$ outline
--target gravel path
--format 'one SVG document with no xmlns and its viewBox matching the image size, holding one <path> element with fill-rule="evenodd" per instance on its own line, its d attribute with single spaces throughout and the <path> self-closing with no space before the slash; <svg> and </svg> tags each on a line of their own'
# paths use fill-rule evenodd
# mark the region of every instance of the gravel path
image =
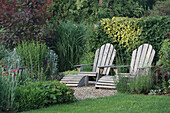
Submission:
<svg viewBox="0 0 170 113">
<path fill-rule="evenodd" d="M 114 95 L 118 92 L 116 90 L 106 89 L 95 89 L 95 87 L 94 86 L 91 86 L 87 87 L 78 87 L 74 88 L 75 92 L 74 93 L 75 97 L 79 100 L 82 100 L 88 98 L 94 98 L 108 96 Z"/>
</svg>

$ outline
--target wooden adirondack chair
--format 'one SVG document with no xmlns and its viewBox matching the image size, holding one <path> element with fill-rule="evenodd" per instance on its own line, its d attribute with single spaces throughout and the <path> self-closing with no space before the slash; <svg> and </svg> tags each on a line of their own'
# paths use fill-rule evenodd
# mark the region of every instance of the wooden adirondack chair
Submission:
<svg viewBox="0 0 170 113">
<path fill-rule="evenodd" d="M 145 72 L 145 73 L 148 72 L 149 68 L 153 67 L 151 66 L 155 53 L 155 51 L 150 44 L 144 44 L 140 46 L 139 47 L 139 48 L 134 50 L 132 54 L 131 63 L 130 65 L 117 66 L 113 65 L 107 66 L 100 66 L 100 73 L 102 73 L 103 69 L 107 67 L 109 67 L 114 68 L 116 75 L 117 79 L 118 77 L 118 75 L 122 75 L 123 77 L 134 78 L 136 76 Z M 117 68 L 121 68 L 122 67 L 130 67 L 130 72 L 128 73 L 118 73 L 118 72 Z"/>
<path fill-rule="evenodd" d="M 108 43 L 106 44 L 101 46 L 101 48 L 97 49 L 95 55 L 94 63 L 92 64 L 75 65 L 75 66 L 79 72 L 78 75 L 67 75 L 62 78 L 60 82 L 63 83 L 64 83 L 68 86 L 80 87 L 85 83 L 86 87 L 88 84 L 88 77 L 91 76 L 97 76 L 97 81 L 100 76 L 99 75 L 99 70 L 98 66 L 112 65 L 114 59 L 116 54 L 116 50 L 114 48 L 112 44 Z M 90 66 L 88 65 L 93 66 L 92 72 L 83 72 L 82 70 L 83 68 L 81 67 L 86 66 Z M 102 70 L 103 70 L 101 74 L 108 75 L 110 70 L 110 67 L 105 67 L 107 68 L 102 68 Z"/>
<path fill-rule="evenodd" d="M 116 51 L 112 44 L 108 43 L 106 44 L 101 46 L 101 48 L 97 49 L 95 53 L 94 63 L 92 64 L 91 64 L 75 65 L 75 66 L 79 72 L 79 75 L 93 76 L 98 76 L 97 77 L 97 79 L 98 81 L 99 76 L 96 75 L 98 75 L 99 74 L 99 70 L 98 66 L 112 65 L 114 59 L 116 54 Z M 92 72 L 83 72 L 83 68 L 81 67 L 86 66 L 90 66 L 88 65 L 93 66 Z M 103 72 L 101 74 L 108 75 L 110 70 L 110 67 L 105 67 L 107 68 L 103 68 Z"/>
<path fill-rule="evenodd" d="M 114 59 L 116 54 L 116 50 L 114 48 L 112 44 L 108 43 L 104 45 L 102 45 L 98 50 L 97 48 L 95 55 L 94 62 L 95 63 L 91 64 L 75 65 L 75 66 L 79 72 L 80 75 L 95 76 L 97 76 L 98 72 L 99 74 L 99 70 L 98 66 L 112 65 Z M 88 65 L 93 66 L 93 68 L 92 72 L 83 72 L 83 68 L 81 67 L 86 66 L 90 66 Z M 108 75 L 110 70 L 110 67 L 105 67 L 107 68 L 104 68 L 102 73 L 100 74 Z"/>
</svg>

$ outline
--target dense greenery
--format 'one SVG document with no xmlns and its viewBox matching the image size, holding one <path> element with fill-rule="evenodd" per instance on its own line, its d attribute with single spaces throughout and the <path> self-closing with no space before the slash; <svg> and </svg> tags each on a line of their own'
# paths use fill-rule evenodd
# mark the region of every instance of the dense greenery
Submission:
<svg viewBox="0 0 170 113">
<path fill-rule="evenodd" d="M 147 74 L 149 75 L 141 75 L 137 77 L 132 80 L 129 81 L 130 85 L 130 89 L 131 93 L 138 93 L 138 94 L 142 93 L 146 93 L 146 94 L 150 91 L 153 86 L 153 78 L 151 74 Z"/>
<path fill-rule="evenodd" d="M 110 37 L 113 43 L 122 47 L 122 48 L 126 47 L 129 52 L 132 52 L 135 48 L 144 43 L 148 43 L 152 45 L 155 50 L 159 51 L 163 40 L 168 38 L 169 36 L 169 34 L 168 34 L 170 26 L 168 17 L 146 17 L 138 19 L 134 18 L 128 18 L 122 17 L 124 18 L 118 17 L 114 17 L 111 19 L 104 19 L 101 21 L 101 25 L 98 27 L 102 27 L 103 29 L 103 33 L 106 33 L 109 39 Z M 156 59 L 155 57 L 154 62 L 155 64 L 159 57 L 157 53 L 156 54 Z M 95 38 L 100 38 L 99 36 Z M 119 50 L 119 48 L 115 48 L 118 50 Z M 101 32 L 100 34 L 102 34 Z M 103 38 L 105 38 L 104 36 Z"/>
<path fill-rule="evenodd" d="M 1 0 L 0 3 L 0 29 L 3 28 L 5 32 L 5 34 L 4 35 L 0 35 L 0 40 L 6 43 L 6 46 L 7 44 L 9 48 L 13 48 L 14 46 L 15 45 L 22 40 L 30 40 L 34 39 L 35 40 L 43 39 L 45 38 L 41 35 L 43 34 L 41 27 L 47 25 L 47 21 L 50 20 L 52 15 L 47 11 L 48 8 L 50 3 L 47 2 L 50 0 L 26 0 L 22 1 L 14 0 Z"/>
<path fill-rule="evenodd" d="M 100 6 L 98 5 L 98 1 L 94 0 L 58 0 L 54 0 L 54 4 L 52 8 L 51 6 L 51 11 L 57 19 L 66 21 L 70 21 L 81 22 L 86 21 L 86 23 L 94 23 L 98 21 L 102 18 L 113 17 L 113 16 L 130 17 L 141 17 L 144 13 L 144 12 L 143 8 L 140 7 L 137 2 L 135 2 L 132 0 L 105 0 L 103 4 Z"/>
<path fill-rule="evenodd" d="M 46 81 L 44 82 L 30 82 L 24 85 L 22 85 L 17 88 L 15 93 L 16 97 L 16 102 L 18 103 L 18 107 L 17 110 L 20 111 L 34 109 L 40 108 L 46 106 L 48 106 L 54 104 L 59 104 L 67 102 L 75 101 L 75 97 L 73 95 L 73 90 L 69 88 L 65 85 L 58 82 L 53 81 Z"/>
<path fill-rule="evenodd" d="M 156 67 L 159 71 L 158 79 L 158 83 L 162 90 L 164 90 L 165 93 L 169 93 L 170 91 L 170 81 L 169 83 L 170 79 L 170 67 L 169 69 L 170 65 L 170 57 L 169 59 L 170 55 L 170 39 L 166 39 L 162 45 L 161 50 L 159 52 L 160 58 L 158 62 L 157 63 L 157 67 Z"/>
<path fill-rule="evenodd" d="M 57 26 L 58 30 L 58 31 L 53 33 L 52 35 L 54 39 L 53 42 L 52 49 L 58 54 L 59 60 L 59 71 L 64 71 L 72 69 L 74 69 L 74 65 L 79 64 L 81 58 L 86 49 L 86 44 L 88 37 L 88 30 L 90 30 L 90 26 L 89 28 L 83 24 L 76 24 L 72 22 L 67 23 L 63 22 L 59 22 L 61 23 Z M 49 25 L 50 28 L 49 29 L 58 23 L 54 21 L 54 23 Z"/>
<path fill-rule="evenodd" d="M 30 72 L 30 77 L 33 79 L 43 80 L 44 79 L 50 79 L 51 77 L 52 76 L 58 72 L 57 67 L 58 56 L 51 50 L 47 48 L 47 47 L 44 43 L 30 42 L 24 42 L 24 41 L 16 47 L 17 52 L 21 59 L 21 62 L 23 67 L 27 67 Z"/>
<path fill-rule="evenodd" d="M 113 96 L 107 97 L 103 97 L 95 99 L 88 99 L 69 104 L 56 105 L 48 108 L 44 108 L 37 110 L 25 112 L 23 113 L 44 113 L 42 112 L 50 113 L 55 112 L 64 113 L 68 113 L 72 112 L 77 113 L 100 113 L 113 113 L 111 112 L 120 113 L 130 113 L 134 112 L 141 113 L 147 113 L 151 112 L 156 113 L 168 113 L 168 112 L 170 109 L 169 107 L 170 101 L 167 100 L 169 100 L 169 96 L 159 96 L 133 95 L 122 94 L 118 94 Z"/>
</svg>

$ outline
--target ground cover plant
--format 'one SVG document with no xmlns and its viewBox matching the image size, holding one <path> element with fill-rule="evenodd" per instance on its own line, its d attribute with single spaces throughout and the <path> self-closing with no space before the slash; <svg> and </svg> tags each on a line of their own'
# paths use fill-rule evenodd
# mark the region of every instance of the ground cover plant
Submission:
<svg viewBox="0 0 170 113">
<path fill-rule="evenodd" d="M 153 96 L 137 95 L 119 94 L 116 95 L 108 97 L 103 97 L 95 99 L 88 99 L 76 102 L 69 104 L 65 104 L 52 106 L 47 108 L 43 108 L 38 110 L 25 112 L 23 113 L 44 113 L 42 112 L 51 113 L 57 113 L 55 112 L 62 113 L 68 113 L 72 112 L 77 113 L 85 113 L 89 112 L 94 113 L 109 113 L 113 112 L 120 113 L 125 113 L 123 112 L 130 113 L 135 112 L 140 113 L 144 113 L 142 112 L 148 113 L 152 112 L 156 113 L 160 113 L 160 112 L 164 113 L 168 113 L 170 110 L 170 101 L 167 101 L 170 99 L 169 96 Z"/>
<path fill-rule="evenodd" d="M 20 86 L 17 88 L 15 94 L 16 98 L 15 100 L 17 104 L 18 102 L 18 106 L 17 110 L 18 112 L 28 110 L 40 108 L 51 105 L 58 104 L 75 101 L 76 100 L 73 94 L 75 92 L 70 88 L 66 87 L 66 85 L 55 81 L 45 81 L 43 82 L 29 82 L 24 85 Z"/>
</svg>

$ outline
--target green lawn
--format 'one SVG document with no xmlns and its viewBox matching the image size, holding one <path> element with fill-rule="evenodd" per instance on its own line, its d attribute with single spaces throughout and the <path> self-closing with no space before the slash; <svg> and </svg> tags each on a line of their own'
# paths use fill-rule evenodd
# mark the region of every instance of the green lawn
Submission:
<svg viewBox="0 0 170 113">
<path fill-rule="evenodd" d="M 25 112 L 23 113 L 170 113 L 170 97 L 168 96 L 153 96 L 137 95 L 119 94 L 116 95 L 108 97 L 103 97 L 95 99 L 88 99 L 68 104 L 55 105 L 47 108 L 44 108 L 36 110 Z"/>
</svg>

